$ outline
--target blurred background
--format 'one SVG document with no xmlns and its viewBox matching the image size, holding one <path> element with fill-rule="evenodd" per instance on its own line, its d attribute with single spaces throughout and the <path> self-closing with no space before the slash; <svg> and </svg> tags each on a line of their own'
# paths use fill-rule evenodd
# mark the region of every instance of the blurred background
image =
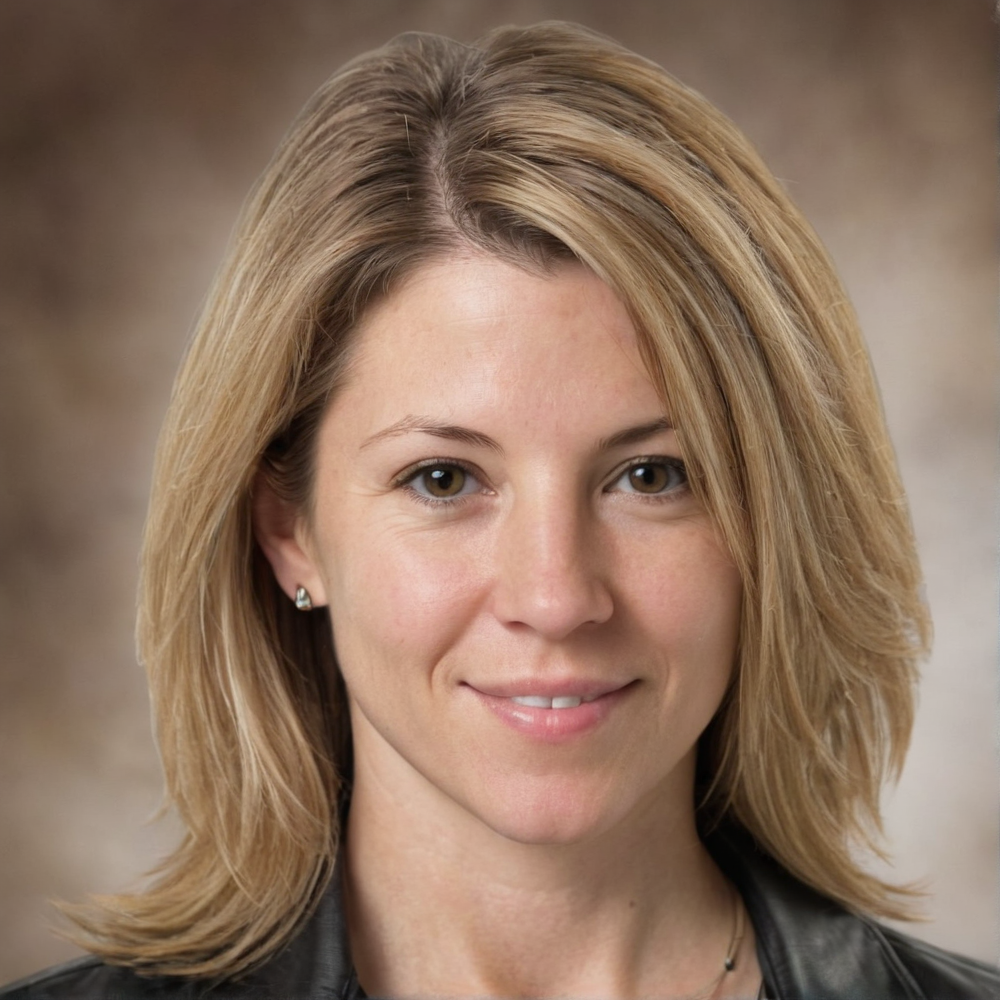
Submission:
<svg viewBox="0 0 1000 1000">
<path fill-rule="evenodd" d="M 913 509 L 937 634 L 935 654 L 926 666 L 913 748 L 901 784 L 887 797 L 888 831 L 897 876 L 926 882 L 929 921 L 914 931 L 935 942 L 995 961 L 998 954 L 996 693 L 996 487 L 997 387 L 994 130 L 995 26 L 986 0 L 227 0 L 4 0 L 0 8 L 0 908 L 0 983 L 75 953 L 46 930 L 50 899 L 129 886 L 175 842 L 171 819 L 148 825 L 160 798 L 160 774 L 132 640 L 136 567 L 154 443 L 178 362 L 240 205 L 298 108 L 339 63 L 405 29 L 429 30 L 470 41 L 491 26 L 554 17 L 582 22 L 650 57 L 713 100 L 748 133 L 830 247 L 866 329 Z"/>
</svg>

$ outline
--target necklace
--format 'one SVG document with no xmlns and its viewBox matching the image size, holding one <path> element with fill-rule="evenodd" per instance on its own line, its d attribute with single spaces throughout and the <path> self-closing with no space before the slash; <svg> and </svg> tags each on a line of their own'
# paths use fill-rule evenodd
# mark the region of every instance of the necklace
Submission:
<svg viewBox="0 0 1000 1000">
<path fill-rule="evenodd" d="M 711 981 L 694 993 L 690 994 L 690 1000 L 716 1000 L 724 979 L 728 973 L 734 971 L 736 967 L 736 959 L 744 936 L 743 923 L 743 908 L 740 904 L 738 895 L 734 888 L 732 892 L 733 910 L 733 930 L 721 970 Z"/>
</svg>

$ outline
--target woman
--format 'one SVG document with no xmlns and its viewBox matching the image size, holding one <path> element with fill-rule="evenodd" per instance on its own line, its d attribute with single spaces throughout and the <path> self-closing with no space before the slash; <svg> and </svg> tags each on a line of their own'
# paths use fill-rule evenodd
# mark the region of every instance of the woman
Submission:
<svg viewBox="0 0 1000 1000">
<path fill-rule="evenodd" d="M 405 36 L 349 64 L 320 91 L 283 144 L 251 203 L 180 376 L 160 447 L 145 550 L 140 635 L 152 686 L 168 789 L 189 834 L 147 892 L 70 910 L 93 957 L 14 985 L 4 996 L 398 996 L 987 997 L 1000 983 L 991 970 L 879 927 L 872 917 L 906 917 L 913 896 L 858 867 L 856 848 L 876 848 L 879 788 L 901 765 L 911 724 L 914 666 L 928 639 L 908 518 L 857 326 L 820 245 L 746 142 L 720 114 L 646 61 L 577 27 L 551 24 L 495 32 L 473 49 L 430 36 Z"/>
</svg>

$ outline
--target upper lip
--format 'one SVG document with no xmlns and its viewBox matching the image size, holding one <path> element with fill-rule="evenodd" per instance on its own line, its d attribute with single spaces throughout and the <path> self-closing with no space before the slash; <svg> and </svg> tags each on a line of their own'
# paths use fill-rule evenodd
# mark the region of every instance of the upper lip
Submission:
<svg viewBox="0 0 1000 1000">
<path fill-rule="evenodd" d="M 603 680 L 589 680 L 580 678 L 548 679 L 531 677 L 520 680 L 508 680 L 492 682 L 462 682 L 483 695 L 504 698 L 530 696 L 547 698 L 566 697 L 574 697 L 594 699 L 621 689 L 629 685 L 633 681 Z"/>
</svg>

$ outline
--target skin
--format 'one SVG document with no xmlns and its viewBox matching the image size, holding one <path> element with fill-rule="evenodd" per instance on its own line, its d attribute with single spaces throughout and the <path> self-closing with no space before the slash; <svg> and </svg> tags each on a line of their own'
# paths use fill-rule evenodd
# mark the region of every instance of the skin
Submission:
<svg viewBox="0 0 1000 1000">
<path fill-rule="evenodd" d="M 303 584 L 317 606 L 328 604 L 352 714 L 356 774 L 346 837 L 345 885 L 351 941 L 360 980 L 368 992 L 395 995 L 665 996 L 696 992 L 717 974 L 733 930 L 734 894 L 696 837 L 692 799 L 696 742 L 718 707 L 732 677 L 742 588 L 736 569 L 686 482 L 678 438 L 639 358 L 634 327 L 610 288 L 580 265 L 561 265 L 552 275 L 538 276 L 491 258 L 470 254 L 425 266 L 364 317 L 350 379 L 329 406 L 319 429 L 312 508 L 295 512 L 262 490 L 255 503 L 256 535 L 289 597 Z M 603 697 L 574 713 L 517 707 L 512 695 L 585 690 Z M 736 971 L 725 978 L 720 996 L 752 996 L 760 980 L 749 930 Z M 585 724 L 567 734 L 564 721 L 579 715 Z"/>
</svg>

